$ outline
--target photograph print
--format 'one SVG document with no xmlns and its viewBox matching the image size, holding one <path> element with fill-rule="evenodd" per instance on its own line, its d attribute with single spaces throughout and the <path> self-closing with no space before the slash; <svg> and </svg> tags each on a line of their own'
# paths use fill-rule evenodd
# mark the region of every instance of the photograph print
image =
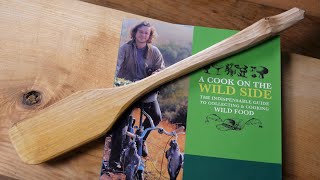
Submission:
<svg viewBox="0 0 320 180">
<path fill-rule="evenodd" d="M 110 132 L 106 134 L 104 151 L 100 179 L 125 179 L 129 180 L 134 179 L 182 179 L 183 173 L 184 151 L 188 98 L 188 89 L 189 85 L 188 78 L 185 77 L 161 87 L 151 92 L 140 99 L 125 112 L 121 116 L 117 121 Z M 114 86 L 120 86 L 127 85 L 143 79 L 165 69 L 166 68 L 187 57 L 191 56 L 192 44 L 193 27 L 189 26 L 173 24 L 159 21 L 146 19 L 124 19 L 122 26 Z"/>
</svg>

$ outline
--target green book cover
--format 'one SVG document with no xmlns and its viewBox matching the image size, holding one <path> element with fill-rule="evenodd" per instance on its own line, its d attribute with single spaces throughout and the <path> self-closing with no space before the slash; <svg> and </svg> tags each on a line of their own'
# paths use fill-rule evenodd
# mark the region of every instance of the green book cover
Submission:
<svg viewBox="0 0 320 180">
<path fill-rule="evenodd" d="M 115 136 L 122 136 L 120 132 L 130 131 L 115 127 L 106 135 L 105 148 L 100 179 L 202 179 L 282 179 L 281 122 L 280 37 L 276 37 L 255 47 L 198 70 L 185 77 L 168 84 L 157 90 L 156 100 L 159 105 L 160 122 L 155 122 L 156 129 L 150 131 L 150 135 L 143 139 L 143 147 L 148 147 L 148 154 L 144 157 L 139 150 L 139 141 L 127 137 L 128 144 L 113 140 Z M 236 33 L 238 31 L 173 24 L 147 19 L 148 23 L 150 23 L 158 36 L 156 41 L 150 41 L 148 47 L 152 47 L 158 54 L 163 63 L 163 67 L 158 64 L 160 70 L 173 64 L 214 44 Z M 115 85 L 131 83 L 133 78 L 125 76 L 131 71 L 121 77 L 120 69 L 128 66 L 125 62 L 132 58 L 138 68 L 139 49 L 130 54 L 130 48 L 134 48 L 132 30 L 146 19 L 126 19 L 123 21 Z M 134 124 L 132 132 L 141 135 L 141 132 L 149 127 L 148 125 L 141 130 L 139 122 L 148 121 L 147 115 L 141 115 L 141 108 L 133 107 L 127 115 L 134 118 L 128 120 Z M 175 136 L 168 136 L 158 130 L 160 128 L 168 132 L 172 132 L 182 126 L 185 127 L 185 131 Z M 147 71 L 152 68 L 148 61 L 148 56 L 141 55 L 140 59 L 144 59 Z M 152 104 L 152 97 L 141 100 L 145 104 Z M 119 152 L 119 160 L 111 160 L 113 156 Z M 121 51 L 126 44 L 130 44 L 129 48 Z M 156 117 L 155 112 L 149 111 L 152 117 Z M 119 122 L 127 121 L 127 118 L 120 118 Z M 135 145 L 130 148 L 134 151 L 129 151 L 130 143 Z M 142 177 L 136 175 L 140 170 Z M 115 163 L 116 167 L 111 167 L 111 163 Z M 136 42 L 142 37 L 137 37 Z M 146 33 L 150 30 L 146 28 Z"/>
<path fill-rule="evenodd" d="M 280 42 L 279 38 L 275 38 L 258 46 L 209 66 L 190 75 L 190 79 L 187 122 L 184 173 L 184 179 L 192 179 L 196 178 L 209 179 L 281 179 L 281 164 L 282 160 L 281 155 L 281 100 L 280 71 Z M 198 27 L 194 27 L 192 50 L 193 54 L 236 33 L 236 31 Z"/>
</svg>

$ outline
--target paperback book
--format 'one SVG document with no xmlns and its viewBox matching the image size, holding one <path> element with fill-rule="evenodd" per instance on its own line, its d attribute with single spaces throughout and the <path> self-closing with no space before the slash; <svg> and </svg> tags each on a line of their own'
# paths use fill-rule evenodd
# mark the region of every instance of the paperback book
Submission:
<svg viewBox="0 0 320 180">
<path fill-rule="evenodd" d="M 280 61 L 280 38 L 276 37 L 257 46 L 202 68 L 184 77 L 163 86 L 147 95 L 130 108 L 117 122 L 111 131 L 106 136 L 100 179 L 214 179 L 259 179 L 282 179 L 281 122 L 281 84 Z M 164 69 L 210 46 L 224 40 L 238 31 L 203 27 L 173 24 L 149 19 L 123 19 L 119 52 L 115 77 L 115 86 L 119 86 L 133 83 Z"/>
</svg>

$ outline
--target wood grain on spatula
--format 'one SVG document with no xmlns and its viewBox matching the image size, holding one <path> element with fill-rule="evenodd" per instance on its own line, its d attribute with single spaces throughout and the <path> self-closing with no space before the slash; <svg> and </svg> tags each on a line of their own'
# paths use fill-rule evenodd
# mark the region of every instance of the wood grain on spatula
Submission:
<svg viewBox="0 0 320 180">
<path fill-rule="evenodd" d="M 24 162 L 32 164 L 37 164 L 48 160 L 82 145 L 105 134 L 109 130 L 120 115 L 135 101 L 147 93 L 163 84 L 209 64 L 248 48 L 269 38 L 284 30 L 304 18 L 304 11 L 297 8 L 294 8 L 281 14 L 263 19 L 257 22 L 227 39 L 220 42 L 167 68 L 138 82 L 126 86 L 114 88 L 89 90 L 78 92 L 39 112 L 39 114 L 31 118 L 22 121 L 14 125 L 9 131 L 10 138 L 18 154 Z"/>
</svg>

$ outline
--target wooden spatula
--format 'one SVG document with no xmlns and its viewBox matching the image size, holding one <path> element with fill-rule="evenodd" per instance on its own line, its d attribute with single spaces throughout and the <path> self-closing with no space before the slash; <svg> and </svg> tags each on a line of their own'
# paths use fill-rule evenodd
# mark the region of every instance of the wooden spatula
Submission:
<svg viewBox="0 0 320 180">
<path fill-rule="evenodd" d="M 36 116 L 22 121 L 10 128 L 9 133 L 12 143 L 22 160 L 27 163 L 36 164 L 46 161 L 75 148 L 103 135 L 109 130 L 120 115 L 135 101 L 147 93 L 163 84 L 209 64 L 248 48 L 273 36 L 304 18 L 304 11 L 294 7 L 293 9 L 272 17 L 265 18 L 257 22 L 227 39 L 208 48 L 169 67 L 164 70 L 135 83 L 121 87 L 105 89 L 98 89 L 82 91 L 76 93 L 39 112 Z"/>
</svg>

